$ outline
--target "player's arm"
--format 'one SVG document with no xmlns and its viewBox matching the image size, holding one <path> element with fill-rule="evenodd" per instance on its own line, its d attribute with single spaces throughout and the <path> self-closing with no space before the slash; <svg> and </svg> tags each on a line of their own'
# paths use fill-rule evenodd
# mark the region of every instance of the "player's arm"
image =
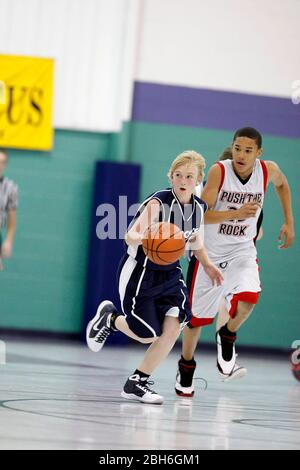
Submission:
<svg viewBox="0 0 300 470">
<path fill-rule="evenodd" d="M 159 221 L 160 204 L 158 200 L 153 199 L 149 202 L 131 228 L 126 232 L 125 237 L 125 241 L 127 245 L 136 246 L 141 245 L 144 233 L 148 227 L 155 223 Z"/>
<path fill-rule="evenodd" d="M 12 254 L 13 244 L 16 228 L 16 210 L 14 209 L 9 209 L 7 212 L 7 232 L 5 240 L 2 245 L 1 250 L 1 254 L 3 258 L 7 258 L 11 256 Z"/>
<path fill-rule="evenodd" d="M 194 254 L 199 261 L 203 267 L 206 273 L 210 277 L 212 284 L 221 285 L 223 281 L 223 277 L 221 272 L 210 260 L 208 256 L 205 248 L 203 242 L 203 241 L 199 231 L 191 241 L 190 239 L 190 246 Z"/>
<path fill-rule="evenodd" d="M 268 182 L 272 182 L 274 185 L 282 207 L 284 216 L 284 223 L 281 228 L 279 236 L 279 241 L 283 242 L 279 249 L 287 248 L 291 246 L 293 242 L 295 237 L 294 228 L 294 221 L 292 207 L 291 197 L 291 193 L 289 185 L 286 177 L 275 162 L 271 161 L 265 161 L 268 172 Z"/>
<path fill-rule="evenodd" d="M 2 245 L 1 250 L 1 254 L 3 258 L 11 257 L 12 253 L 13 245 L 16 228 L 17 220 L 16 211 L 18 204 L 18 188 L 15 184 L 9 193 L 8 200 L 6 209 L 7 211 L 7 231 L 5 240 Z"/>
<path fill-rule="evenodd" d="M 207 180 L 201 195 L 201 199 L 205 201 L 209 209 L 215 205 L 217 199 L 219 187 L 221 183 L 221 176 L 222 178 L 221 171 L 219 165 L 215 164 L 210 169 L 208 173 Z M 208 212 L 217 212 L 208 210 L 205 215 L 205 219 Z"/>
<path fill-rule="evenodd" d="M 215 211 L 211 209 L 215 204 L 217 199 L 222 176 L 220 167 L 218 164 L 214 164 L 209 171 L 207 181 L 202 193 L 201 198 L 207 203 L 209 210 L 205 214 L 204 218 L 205 224 L 214 224 L 228 220 L 235 219 L 245 219 L 251 217 L 255 217 L 257 209 L 260 207 L 257 203 L 247 203 L 242 206 L 238 209 L 234 211 L 234 218 L 233 215 L 233 210 L 223 211 Z"/>
</svg>

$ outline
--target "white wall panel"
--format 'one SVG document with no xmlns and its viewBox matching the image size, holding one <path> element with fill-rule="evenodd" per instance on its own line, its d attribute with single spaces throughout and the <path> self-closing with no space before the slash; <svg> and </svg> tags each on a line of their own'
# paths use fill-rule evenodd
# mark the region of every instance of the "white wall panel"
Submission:
<svg viewBox="0 0 300 470">
<path fill-rule="evenodd" d="M 130 119 L 133 79 L 155 82 L 290 97 L 292 82 L 300 78 L 300 35 L 299 30 L 300 0 L 226 0 L 0 0 L 0 53 L 34 55 L 55 58 L 55 88 L 54 121 L 55 127 L 107 132 L 120 130 L 122 120 Z"/>
<path fill-rule="evenodd" d="M 143 0 L 145 5 L 141 41 L 136 79 L 146 81 L 253 93 L 287 97 L 291 95 L 292 82 L 300 77 L 300 29 L 299 25 L 300 11 L 300 0 L 294 0 L 184 0 Z"/>
<path fill-rule="evenodd" d="M 132 94 L 133 70 L 135 59 L 137 22 L 139 15 L 139 0 L 0 0 L 0 53 L 51 57 L 55 59 L 55 83 L 54 126 L 57 127 L 107 132 L 120 130 L 123 118 L 128 119 L 130 115 Z"/>
</svg>

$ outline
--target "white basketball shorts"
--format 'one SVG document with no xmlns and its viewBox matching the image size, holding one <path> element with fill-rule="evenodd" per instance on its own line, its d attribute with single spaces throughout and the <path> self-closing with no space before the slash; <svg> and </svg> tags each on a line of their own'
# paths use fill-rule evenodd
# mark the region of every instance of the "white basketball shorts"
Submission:
<svg viewBox="0 0 300 470">
<path fill-rule="evenodd" d="M 193 317 L 189 324 L 192 326 L 202 326 L 212 323 L 220 308 L 222 301 L 225 300 L 226 307 L 231 317 L 235 316 L 238 301 L 248 302 L 254 304 L 258 303 L 259 295 L 261 289 L 259 275 L 259 268 L 256 259 L 245 256 L 240 256 L 230 261 L 213 263 L 222 271 L 224 280 L 221 286 L 212 285 L 212 282 L 199 262 L 194 256 L 190 262 L 187 283 L 190 295 L 190 300 Z"/>
</svg>

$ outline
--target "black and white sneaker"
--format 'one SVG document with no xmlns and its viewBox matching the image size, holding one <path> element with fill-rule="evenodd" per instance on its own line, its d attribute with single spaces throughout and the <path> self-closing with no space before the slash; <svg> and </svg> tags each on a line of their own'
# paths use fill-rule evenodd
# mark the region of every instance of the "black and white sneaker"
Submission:
<svg viewBox="0 0 300 470">
<path fill-rule="evenodd" d="M 217 351 L 217 367 L 222 380 L 224 381 L 228 381 L 236 378 L 240 378 L 246 375 L 247 371 L 245 367 L 240 366 L 236 363 L 236 359 L 237 355 L 235 349 L 236 334 L 232 333 L 226 335 L 226 328 L 224 333 L 223 327 L 216 333 Z"/>
<path fill-rule="evenodd" d="M 247 369 L 245 367 L 238 365 L 240 364 L 235 363 L 234 367 L 230 374 L 226 374 L 222 373 L 219 369 L 219 374 L 223 382 L 229 382 L 229 381 L 244 377 L 247 373 Z"/>
<path fill-rule="evenodd" d="M 141 378 L 138 374 L 134 374 L 128 378 L 121 393 L 122 397 L 129 400 L 135 400 L 139 401 L 143 403 L 152 404 L 163 404 L 163 397 L 159 395 L 149 387 L 155 383 L 151 381 L 146 378 Z"/>
<path fill-rule="evenodd" d="M 176 377 L 175 387 L 175 391 L 178 396 L 185 397 L 193 397 L 194 393 L 194 382 L 193 378 L 196 367 L 196 361 L 189 361 L 189 365 L 181 358 L 178 362 L 178 369 Z"/>
<path fill-rule="evenodd" d="M 113 332 L 117 330 L 111 326 L 111 315 L 117 313 L 117 310 L 112 302 L 106 300 L 101 303 L 98 308 L 96 314 L 90 322 L 88 323 L 86 331 L 86 338 L 87 344 L 90 350 L 94 352 L 99 352 L 102 348 L 109 335 Z"/>
</svg>

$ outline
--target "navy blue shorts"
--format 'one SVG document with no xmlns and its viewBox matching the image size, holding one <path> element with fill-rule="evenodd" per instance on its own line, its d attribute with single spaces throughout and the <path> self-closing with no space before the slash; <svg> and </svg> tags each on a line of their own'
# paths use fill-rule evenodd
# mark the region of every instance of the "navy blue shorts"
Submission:
<svg viewBox="0 0 300 470">
<path fill-rule="evenodd" d="M 182 271 L 179 266 L 168 271 L 152 270 L 145 268 L 132 257 L 126 254 L 121 261 L 118 272 L 119 293 L 123 312 L 126 316 L 126 318 L 129 328 L 138 336 L 142 338 L 148 338 L 160 336 L 162 332 L 162 326 L 166 315 L 178 318 L 180 323 L 189 321 L 192 317 L 189 300 L 189 294 L 183 278 Z"/>
</svg>

